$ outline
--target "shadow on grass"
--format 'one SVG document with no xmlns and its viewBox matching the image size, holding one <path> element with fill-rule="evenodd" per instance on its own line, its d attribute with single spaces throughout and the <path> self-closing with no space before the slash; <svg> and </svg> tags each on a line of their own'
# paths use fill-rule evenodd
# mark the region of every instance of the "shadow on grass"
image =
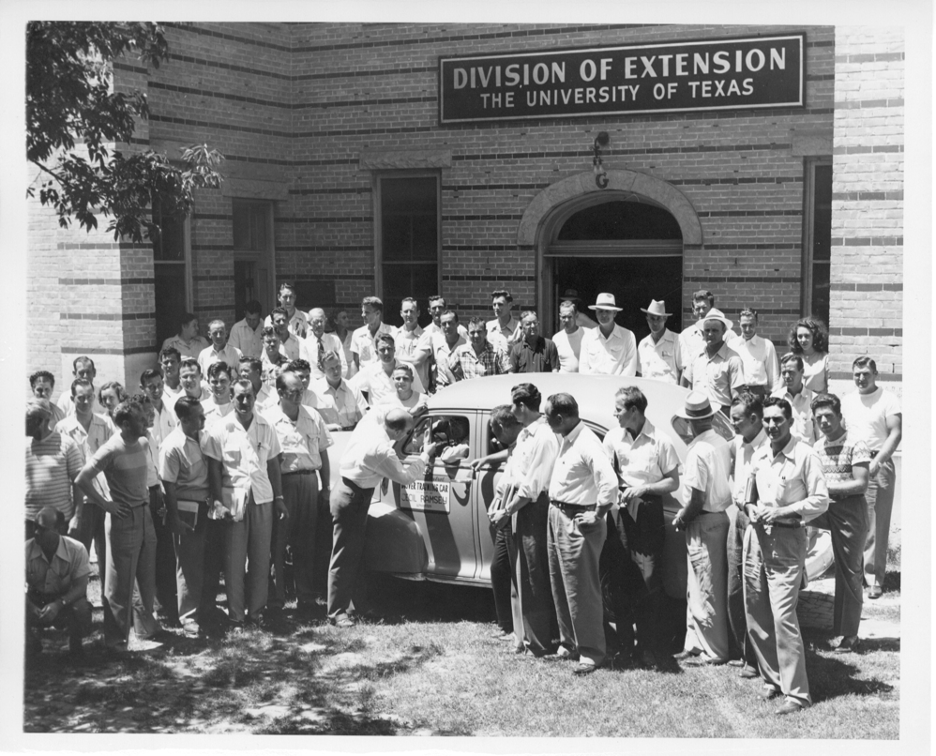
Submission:
<svg viewBox="0 0 936 756">
<path fill-rule="evenodd" d="M 358 654 L 368 647 L 364 640 L 336 635 L 330 630 L 301 626 L 287 638 L 256 630 L 231 632 L 218 643 L 175 636 L 159 649 L 113 658 L 96 642 L 87 644 L 84 663 L 72 663 L 57 643 L 40 655 L 26 660 L 24 722 L 25 732 L 159 733 L 229 731 L 294 734 L 388 735 L 407 728 L 409 724 L 375 714 L 376 681 L 407 672 L 443 652 L 437 644 L 411 645 L 392 658 L 366 662 L 363 654 L 331 663 L 338 654 Z"/>
<path fill-rule="evenodd" d="M 860 677 L 862 664 L 861 657 L 876 651 L 899 652 L 899 640 L 862 640 L 862 648 L 856 653 L 826 656 L 808 650 L 808 672 L 810 688 L 814 703 L 849 695 L 862 696 L 871 696 L 887 698 L 893 693 L 896 697 L 895 685 L 876 678 L 866 679 Z M 833 637 L 829 633 L 817 634 L 813 633 L 810 637 L 814 644 L 828 648 L 828 641 Z"/>
</svg>

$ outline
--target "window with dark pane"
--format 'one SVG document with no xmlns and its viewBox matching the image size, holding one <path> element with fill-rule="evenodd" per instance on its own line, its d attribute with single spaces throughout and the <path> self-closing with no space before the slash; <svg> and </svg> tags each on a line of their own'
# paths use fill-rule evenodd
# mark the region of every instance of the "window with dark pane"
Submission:
<svg viewBox="0 0 936 756">
<path fill-rule="evenodd" d="M 267 229 L 268 203 L 262 203 L 233 200 L 232 206 L 233 218 L 233 250 L 260 251 L 266 251 L 268 246 Z"/>
<path fill-rule="evenodd" d="M 393 321 L 400 308 L 401 299 L 410 296 L 423 300 L 438 289 L 439 226 L 438 181 L 437 176 L 411 176 L 407 177 L 381 177 L 380 182 L 380 227 L 383 297 L 387 319 Z M 420 323 L 429 321 L 428 313 L 423 311 Z"/>
<path fill-rule="evenodd" d="M 188 293 L 190 289 L 189 273 L 185 245 L 185 217 L 162 212 L 159 204 L 156 200 L 153 205 L 153 217 L 161 232 L 152 240 L 154 263 L 154 284 L 156 339 L 157 348 L 168 338 L 177 333 L 179 317 L 188 309 Z"/>
<path fill-rule="evenodd" d="M 828 324 L 830 311 L 831 226 L 832 222 L 832 164 L 816 164 L 814 168 L 813 184 L 812 235 L 812 250 L 811 313 Z"/>
</svg>

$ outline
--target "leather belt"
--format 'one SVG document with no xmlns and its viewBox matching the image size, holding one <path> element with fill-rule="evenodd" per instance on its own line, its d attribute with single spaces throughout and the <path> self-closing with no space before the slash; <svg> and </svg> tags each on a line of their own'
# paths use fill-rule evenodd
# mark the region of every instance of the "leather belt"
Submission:
<svg viewBox="0 0 936 756">
<path fill-rule="evenodd" d="M 805 527 L 804 523 L 801 522 L 797 523 L 778 521 L 776 520 L 771 523 L 764 523 L 772 526 L 789 529 L 799 529 Z"/>
<path fill-rule="evenodd" d="M 283 476 L 304 475 L 312 475 L 316 472 L 313 470 L 308 470 L 304 469 L 300 470 L 288 472 L 282 474 Z"/>
<path fill-rule="evenodd" d="M 596 505 L 583 505 L 566 503 L 555 500 L 550 500 L 550 503 L 554 506 L 563 511 L 570 510 L 574 512 L 595 511 L 596 509 Z"/>
</svg>

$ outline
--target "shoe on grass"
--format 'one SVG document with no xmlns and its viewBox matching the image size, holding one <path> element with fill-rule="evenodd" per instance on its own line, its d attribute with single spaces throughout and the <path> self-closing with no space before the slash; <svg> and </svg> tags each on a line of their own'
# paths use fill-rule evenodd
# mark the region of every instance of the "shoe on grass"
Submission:
<svg viewBox="0 0 936 756">
<path fill-rule="evenodd" d="M 796 700 L 787 698 L 775 712 L 776 716 L 783 716 L 798 713 L 806 708 L 806 705 Z"/>
<path fill-rule="evenodd" d="M 745 664 L 740 671 L 739 676 L 743 679 L 754 679 L 759 677 L 759 672 L 755 668 L 750 665 Z"/>
<path fill-rule="evenodd" d="M 857 652 L 860 648 L 860 638 L 856 635 L 854 636 L 844 636 L 841 640 L 833 649 L 833 653 L 844 653 Z"/>
</svg>

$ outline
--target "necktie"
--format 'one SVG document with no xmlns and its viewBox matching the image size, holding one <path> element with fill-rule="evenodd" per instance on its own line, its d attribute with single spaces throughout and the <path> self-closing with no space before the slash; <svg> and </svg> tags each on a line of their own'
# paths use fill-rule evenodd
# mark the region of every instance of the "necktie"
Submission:
<svg viewBox="0 0 936 756">
<path fill-rule="evenodd" d="M 323 342 L 321 336 L 317 336 L 317 366 L 320 372 L 324 373 L 324 362 L 323 364 L 324 347 Z"/>
</svg>

